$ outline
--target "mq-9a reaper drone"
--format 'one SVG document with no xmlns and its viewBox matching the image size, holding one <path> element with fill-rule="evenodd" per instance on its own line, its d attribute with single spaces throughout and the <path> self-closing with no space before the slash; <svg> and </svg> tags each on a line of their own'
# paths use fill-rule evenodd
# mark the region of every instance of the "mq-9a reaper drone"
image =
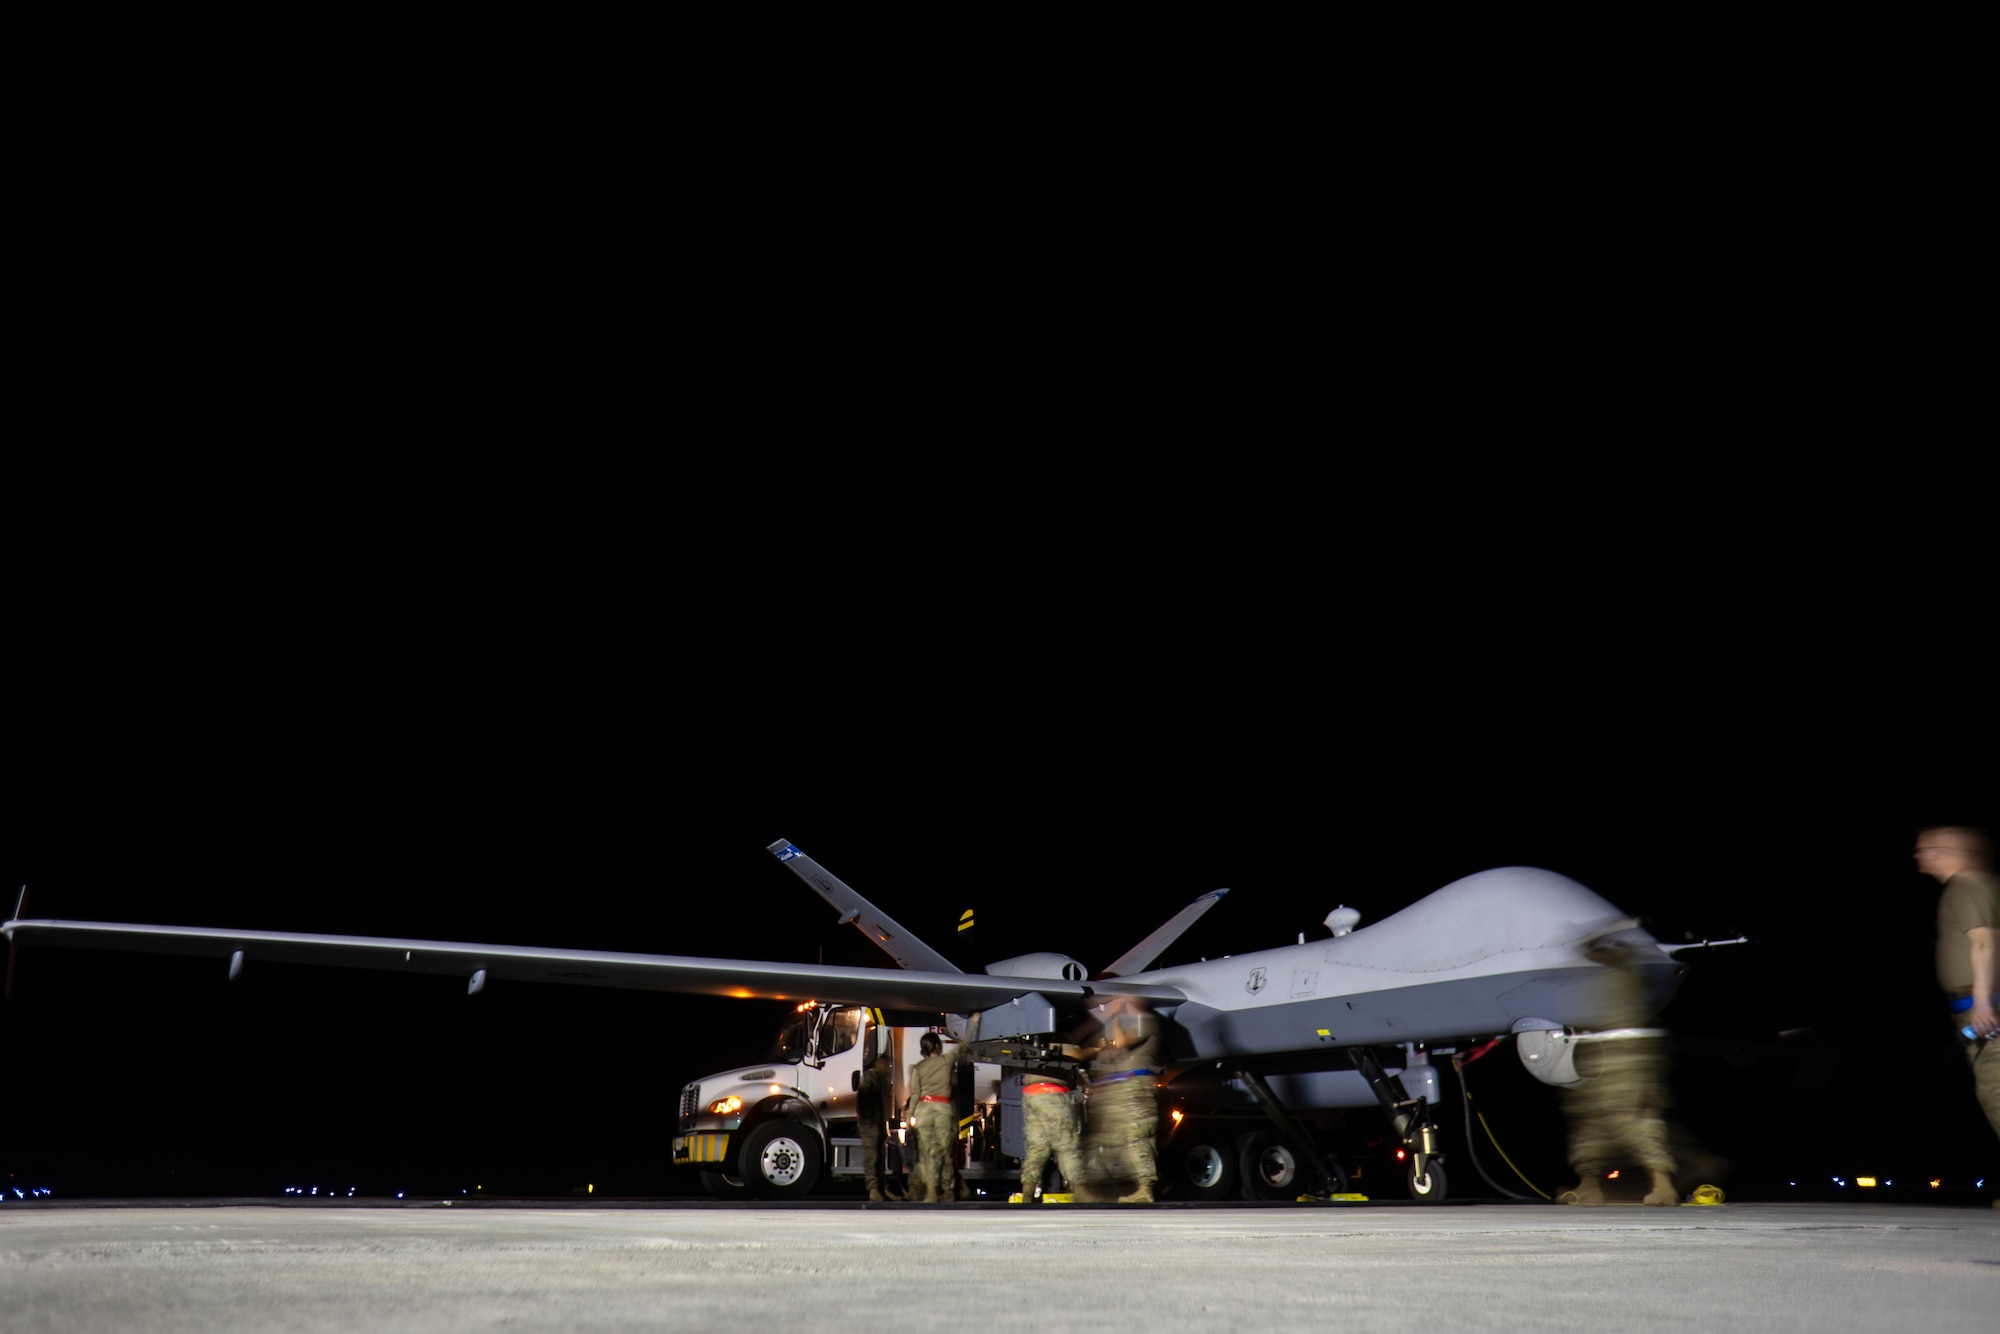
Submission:
<svg viewBox="0 0 2000 1334">
<path fill-rule="evenodd" d="M 959 1058 L 998 1075 L 974 1086 L 993 1097 L 976 1118 L 987 1131 L 965 1174 L 974 1179 L 1020 1144 L 1000 1113 L 1032 1070 L 1075 1059 L 1064 1038 L 1090 1023 L 1092 1008 L 1121 997 L 1142 1002 L 1158 1015 L 1165 1054 L 1162 1190 L 1199 1199 L 1241 1192 L 1255 1199 L 1344 1191 L 1346 1171 L 1322 1150 L 1302 1118 L 1324 1110 L 1380 1104 L 1408 1159 L 1408 1190 L 1419 1201 L 1442 1201 L 1448 1189 L 1433 1115 L 1440 1093 L 1431 1051 L 1515 1034 L 1524 1065 L 1548 1083 L 1574 1083 L 1573 1044 L 1608 1021 L 1586 945 L 1611 929 L 1659 955 L 1639 969 L 1655 1010 L 1671 998 L 1687 969 L 1663 946 L 1587 887 L 1549 870 L 1511 866 L 1470 875 L 1365 928 L 1350 907 L 1327 915 L 1331 936 L 1241 955 L 1152 968 L 1162 952 L 1228 891 L 1207 892 L 1099 973 L 1062 953 L 1030 953 L 966 974 L 784 839 L 768 849 L 892 958 L 892 969 L 400 939 L 18 918 L 0 925 L 9 941 L 224 957 L 234 978 L 248 959 L 461 975 L 475 994 L 491 979 L 567 983 L 798 1002 L 812 1029 L 789 1058 L 792 1070 L 762 1069 L 697 1081 L 681 1099 L 675 1160 L 702 1169 L 713 1190 L 785 1198 L 811 1190 L 823 1163 L 851 1176 L 852 1094 L 828 1081 L 819 1030 L 838 1012 L 855 1016 L 855 1055 L 888 1048 L 897 1023 L 936 1027 L 960 1043 Z M 731 1096 L 703 1099 L 726 1081 L 744 1084 Z"/>
</svg>

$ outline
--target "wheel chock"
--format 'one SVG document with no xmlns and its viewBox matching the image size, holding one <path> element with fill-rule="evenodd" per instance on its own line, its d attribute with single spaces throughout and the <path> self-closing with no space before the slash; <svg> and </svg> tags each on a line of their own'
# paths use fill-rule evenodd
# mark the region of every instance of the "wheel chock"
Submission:
<svg viewBox="0 0 2000 1334">
<path fill-rule="evenodd" d="M 1722 1205 L 1725 1201 L 1724 1193 L 1716 1186 L 1704 1184 L 1696 1188 L 1685 1202 L 1688 1205 L 1705 1206 Z"/>
</svg>

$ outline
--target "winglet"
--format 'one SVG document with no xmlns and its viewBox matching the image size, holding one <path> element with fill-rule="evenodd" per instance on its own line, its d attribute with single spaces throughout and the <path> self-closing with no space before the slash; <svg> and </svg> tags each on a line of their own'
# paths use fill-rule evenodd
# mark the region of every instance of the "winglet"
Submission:
<svg viewBox="0 0 2000 1334">
<path fill-rule="evenodd" d="M 1229 892 L 1226 887 L 1201 896 L 1103 970 L 1101 976 L 1121 976 L 1144 970 L 1197 919 Z"/>
<path fill-rule="evenodd" d="M 803 879 L 841 914 L 841 924 L 852 923 L 903 968 L 920 971 L 958 973 L 962 971 L 786 840 L 780 838 L 766 849 Z"/>
<path fill-rule="evenodd" d="M 17 956 L 12 927 L 13 923 L 20 920 L 28 887 L 23 883 L 20 888 L 15 909 L 12 915 L 8 920 L 6 934 L 8 949 L 4 989 L 4 1002 L 11 1002 L 13 998 L 14 976 Z"/>
</svg>

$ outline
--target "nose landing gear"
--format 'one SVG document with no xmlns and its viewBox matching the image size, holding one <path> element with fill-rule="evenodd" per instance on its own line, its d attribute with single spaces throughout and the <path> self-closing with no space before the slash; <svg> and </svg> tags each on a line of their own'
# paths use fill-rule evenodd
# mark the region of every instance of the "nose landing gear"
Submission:
<svg viewBox="0 0 2000 1334">
<path fill-rule="evenodd" d="M 1422 1097 L 1409 1098 L 1400 1079 L 1384 1072 L 1373 1053 L 1364 1048 L 1353 1048 L 1350 1053 L 1355 1065 L 1370 1085 L 1409 1157 L 1408 1188 L 1412 1200 L 1428 1203 L 1442 1202 L 1446 1194 L 1447 1183 L 1436 1128 L 1428 1118 L 1428 1101 Z"/>
</svg>

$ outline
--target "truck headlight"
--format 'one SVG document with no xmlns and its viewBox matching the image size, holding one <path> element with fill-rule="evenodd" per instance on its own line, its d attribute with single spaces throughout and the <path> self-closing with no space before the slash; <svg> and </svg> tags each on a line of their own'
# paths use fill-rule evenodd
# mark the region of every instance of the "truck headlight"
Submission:
<svg viewBox="0 0 2000 1334">
<path fill-rule="evenodd" d="M 744 1105 L 741 1096 L 731 1095 L 708 1104 L 707 1111 L 708 1115 L 719 1116 L 728 1116 L 733 1115 L 740 1111 Z"/>
</svg>

